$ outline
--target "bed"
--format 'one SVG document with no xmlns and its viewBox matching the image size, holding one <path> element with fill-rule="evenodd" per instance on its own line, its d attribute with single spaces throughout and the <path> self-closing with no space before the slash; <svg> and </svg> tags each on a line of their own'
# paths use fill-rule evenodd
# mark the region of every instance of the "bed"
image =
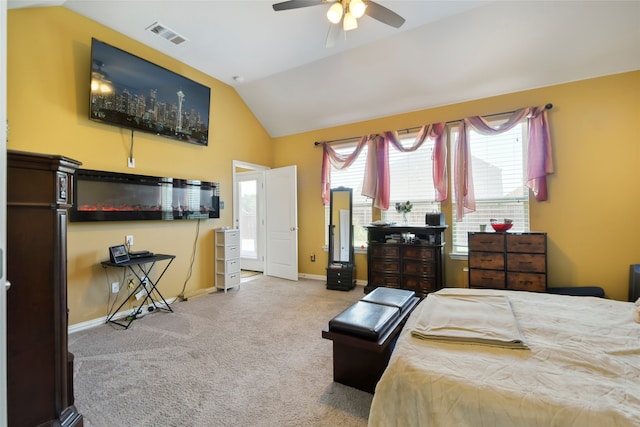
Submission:
<svg viewBox="0 0 640 427">
<path fill-rule="evenodd" d="M 634 321 L 633 304 L 600 298 L 513 291 L 447 288 L 430 295 L 417 306 L 401 333 L 388 365 L 376 387 L 369 418 L 369 427 L 414 426 L 554 426 L 563 427 L 640 426 L 640 324 Z M 511 348 L 480 343 L 443 342 L 437 339 L 422 339 L 415 336 L 429 317 L 429 302 L 432 295 L 447 298 L 496 296 L 507 300 L 522 340 L 522 346 Z"/>
</svg>

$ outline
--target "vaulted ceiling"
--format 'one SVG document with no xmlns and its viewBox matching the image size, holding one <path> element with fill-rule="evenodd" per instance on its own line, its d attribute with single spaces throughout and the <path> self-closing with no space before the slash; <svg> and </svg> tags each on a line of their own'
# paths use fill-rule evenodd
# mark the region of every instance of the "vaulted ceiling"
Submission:
<svg viewBox="0 0 640 427">
<path fill-rule="evenodd" d="M 271 136 L 276 137 L 512 92 L 622 72 L 640 69 L 640 1 L 481 1 L 377 0 L 407 20 L 398 30 L 366 16 L 360 19 L 358 29 L 348 32 L 331 48 L 324 47 L 329 24 L 325 15 L 329 4 L 275 12 L 271 6 L 278 1 L 208 0 L 157 1 L 153 0 L 40 0 L 8 0 L 9 7 L 62 6 L 126 35 L 234 87 Z M 176 45 L 146 29 L 157 21 L 189 41 Z"/>
</svg>

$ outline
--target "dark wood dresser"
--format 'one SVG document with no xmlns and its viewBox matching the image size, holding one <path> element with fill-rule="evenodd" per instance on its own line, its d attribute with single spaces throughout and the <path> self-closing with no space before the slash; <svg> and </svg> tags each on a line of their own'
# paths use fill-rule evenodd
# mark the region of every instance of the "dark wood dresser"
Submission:
<svg viewBox="0 0 640 427">
<path fill-rule="evenodd" d="M 489 288 L 545 292 L 547 288 L 547 244 L 546 233 L 513 233 L 483 232 L 470 232 L 468 236 L 469 252 L 468 256 L 469 268 L 469 288 Z"/>
<path fill-rule="evenodd" d="M 444 265 L 443 251 L 444 247 L 444 232 L 447 226 L 427 226 L 423 227 L 409 226 L 398 226 L 376 227 L 368 227 L 368 249 L 367 253 L 368 269 L 368 282 L 365 288 L 367 293 L 378 287 L 387 287 L 411 290 L 422 297 L 443 287 Z"/>
<path fill-rule="evenodd" d="M 77 161 L 60 156 L 18 152 L 9 150 L 7 154 L 7 278 L 11 285 L 7 292 L 7 398 L 9 427 L 60 426 L 83 426 L 83 419 L 73 404 L 73 356 L 68 353 L 67 272 L 66 232 L 67 228 L 67 212 L 72 200 L 72 174 L 81 165 Z"/>
</svg>

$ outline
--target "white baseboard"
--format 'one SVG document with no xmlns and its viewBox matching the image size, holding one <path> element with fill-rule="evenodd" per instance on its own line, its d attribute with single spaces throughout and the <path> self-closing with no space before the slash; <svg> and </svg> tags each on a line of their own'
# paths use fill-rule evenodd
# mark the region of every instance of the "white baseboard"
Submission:
<svg viewBox="0 0 640 427">
<path fill-rule="evenodd" d="M 326 280 L 326 276 L 322 275 L 317 275 L 301 273 L 298 276 L 298 277 L 303 279 L 320 280 Z"/>
<path fill-rule="evenodd" d="M 106 323 L 108 315 L 103 317 L 99 318 L 75 324 L 68 327 L 68 334 L 85 330 L 101 325 Z M 129 308 L 119 312 L 115 314 L 112 320 L 119 320 L 124 318 L 130 315 L 133 309 Z M 169 305 L 173 303 L 178 298 L 171 298 L 166 301 Z M 146 309 L 153 304 L 148 304 L 140 308 L 146 313 L 147 313 Z M 164 307 L 164 304 L 156 302 L 156 306 Z"/>
<path fill-rule="evenodd" d="M 92 328 L 100 325 L 105 324 L 108 316 L 105 316 L 100 318 L 74 324 L 68 327 L 68 333 L 70 334 Z M 308 274 L 300 273 L 299 278 L 322 281 L 326 281 L 326 275 L 320 275 Z M 118 320 L 126 317 L 131 314 L 131 309 L 127 309 L 119 312 L 114 316 L 113 320 Z M 366 286 L 367 281 L 360 280 L 356 280 L 356 286 Z M 171 298 L 167 300 L 168 304 L 172 304 L 177 298 Z M 144 307 L 146 309 L 150 304 Z"/>
<path fill-rule="evenodd" d="M 327 279 L 326 275 L 317 275 L 307 274 L 301 273 L 303 274 L 299 274 L 299 278 L 315 280 L 324 281 L 328 280 Z M 367 281 L 363 280 L 356 280 L 356 285 L 359 286 L 365 286 L 367 285 Z"/>
</svg>

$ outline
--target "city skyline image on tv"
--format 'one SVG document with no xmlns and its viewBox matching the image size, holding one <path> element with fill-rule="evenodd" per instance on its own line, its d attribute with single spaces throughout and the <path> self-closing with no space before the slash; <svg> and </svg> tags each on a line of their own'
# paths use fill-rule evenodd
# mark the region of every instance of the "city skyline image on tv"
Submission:
<svg viewBox="0 0 640 427">
<path fill-rule="evenodd" d="M 91 56 L 91 92 L 90 119 L 118 126 L 155 134 L 174 139 L 204 146 L 208 145 L 208 137 L 210 102 L 210 88 L 155 64 L 96 39 L 92 39 Z"/>
</svg>

